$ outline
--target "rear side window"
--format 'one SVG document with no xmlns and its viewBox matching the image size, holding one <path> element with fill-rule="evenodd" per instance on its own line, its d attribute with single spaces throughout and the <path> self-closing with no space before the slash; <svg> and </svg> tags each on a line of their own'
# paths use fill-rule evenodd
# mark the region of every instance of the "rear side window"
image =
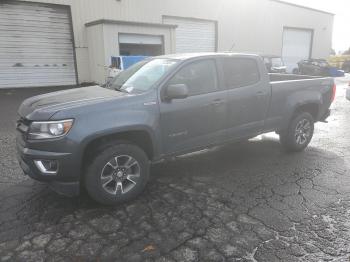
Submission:
<svg viewBox="0 0 350 262">
<path fill-rule="evenodd" d="M 213 92 L 218 91 L 218 84 L 217 77 L 216 64 L 214 60 L 201 60 L 184 66 L 180 71 L 175 74 L 173 78 L 169 81 L 168 85 L 175 84 L 186 84 L 188 87 L 190 96 L 204 94 Z"/>
<path fill-rule="evenodd" d="M 246 58 L 224 58 L 222 61 L 223 65 L 223 69 L 226 86 L 230 89 L 242 87 L 252 85 L 258 83 L 260 80 L 260 75 L 257 63 L 254 59 Z"/>
</svg>

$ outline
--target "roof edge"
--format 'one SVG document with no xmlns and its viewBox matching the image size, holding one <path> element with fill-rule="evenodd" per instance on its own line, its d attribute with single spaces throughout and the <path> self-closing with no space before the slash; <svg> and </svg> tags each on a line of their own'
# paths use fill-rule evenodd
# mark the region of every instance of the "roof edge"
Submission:
<svg viewBox="0 0 350 262">
<path fill-rule="evenodd" d="M 290 2 L 286 2 L 281 0 L 269 0 L 271 1 L 279 3 L 288 5 L 296 7 L 305 9 L 313 11 L 322 13 L 330 15 L 335 16 L 335 14 L 330 12 L 325 11 L 313 8 L 301 5 L 295 4 Z"/>
<path fill-rule="evenodd" d="M 178 26 L 176 25 L 169 24 L 155 23 L 142 22 L 130 21 L 117 20 L 107 19 L 98 19 L 84 24 L 86 25 L 84 26 L 88 27 L 101 24 L 113 24 L 124 25 L 143 26 L 152 27 L 171 28 L 175 28 Z"/>
</svg>

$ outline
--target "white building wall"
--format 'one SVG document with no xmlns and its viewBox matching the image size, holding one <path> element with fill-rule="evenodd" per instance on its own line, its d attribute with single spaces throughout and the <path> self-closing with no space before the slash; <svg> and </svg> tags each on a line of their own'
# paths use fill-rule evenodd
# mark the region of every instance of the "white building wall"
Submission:
<svg viewBox="0 0 350 262">
<path fill-rule="evenodd" d="M 104 31 L 103 24 L 100 24 L 87 28 L 87 42 L 89 47 L 87 56 L 89 57 L 87 66 L 88 66 L 86 70 L 90 72 L 91 75 L 88 81 L 91 79 L 98 82 L 103 83 L 104 78 L 107 70 L 105 60 L 105 52 Z"/>
<path fill-rule="evenodd" d="M 108 64 L 111 62 L 109 54 L 118 54 L 119 52 L 118 37 L 119 33 L 143 34 L 146 32 L 151 35 L 158 35 L 163 36 L 164 46 L 164 52 L 167 54 L 175 52 L 175 44 L 173 34 L 174 34 L 173 29 L 169 28 L 163 28 L 149 27 L 145 28 L 141 26 L 129 25 L 124 25 L 104 24 L 104 28 L 105 50 L 106 54 L 105 59 L 105 63 Z"/>
<path fill-rule="evenodd" d="M 312 53 L 312 57 L 325 58 L 330 54 L 333 22 L 333 15 L 270 0 L 119 0 L 38 0 L 37 2 L 71 5 L 78 68 L 79 80 L 81 82 L 93 80 L 89 71 L 88 41 L 85 23 L 100 19 L 107 19 L 156 23 L 162 23 L 163 15 L 206 19 L 218 21 L 218 51 L 254 52 L 276 54 L 281 54 L 283 26 L 314 29 L 314 33 Z"/>
<path fill-rule="evenodd" d="M 106 79 L 108 72 L 107 66 L 111 64 L 111 56 L 119 54 L 119 41 L 118 36 L 120 33 L 139 34 L 145 34 L 162 36 L 164 51 L 166 53 L 175 53 L 175 29 L 170 27 L 157 27 L 137 25 L 133 25 L 101 23 L 96 25 L 89 26 L 87 27 L 88 51 L 90 59 L 89 67 L 91 74 L 91 78 L 98 83 L 104 83 Z"/>
</svg>

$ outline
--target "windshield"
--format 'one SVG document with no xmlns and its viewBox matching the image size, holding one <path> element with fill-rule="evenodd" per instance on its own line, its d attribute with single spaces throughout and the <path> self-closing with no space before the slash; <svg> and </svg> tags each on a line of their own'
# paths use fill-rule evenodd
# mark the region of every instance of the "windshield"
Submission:
<svg viewBox="0 0 350 262">
<path fill-rule="evenodd" d="M 132 66 L 115 77 L 112 82 L 110 87 L 117 90 L 125 91 L 129 93 L 138 93 L 147 91 L 167 72 L 179 62 L 179 60 L 169 59 L 154 59 L 150 60 L 142 61 Z"/>
<path fill-rule="evenodd" d="M 284 64 L 281 58 L 279 57 L 275 57 L 277 58 L 271 58 L 271 62 L 273 67 L 280 67 L 284 66 Z"/>
</svg>

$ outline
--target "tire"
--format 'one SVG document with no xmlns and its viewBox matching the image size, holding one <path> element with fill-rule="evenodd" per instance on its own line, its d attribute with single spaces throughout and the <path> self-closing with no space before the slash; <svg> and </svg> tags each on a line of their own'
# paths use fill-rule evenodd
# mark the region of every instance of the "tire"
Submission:
<svg viewBox="0 0 350 262">
<path fill-rule="evenodd" d="M 301 112 L 292 119 L 289 125 L 288 129 L 280 133 L 280 142 L 284 149 L 289 152 L 298 152 L 302 151 L 307 147 L 311 140 L 313 136 L 314 130 L 314 120 L 311 114 L 306 112 Z"/>
<path fill-rule="evenodd" d="M 150 163 L 146 154 L 142 149 L 135 145 L 122 142 L 103 149 L 94 157 L 91 163 L 88 167 L 84 181 L 85 187 L 90 197 L 100 204 L 107 205 L 113 205 L 123 203 L 134 199 L 142 193 L 147 183 L 149 176 Z"/>
</svg>

